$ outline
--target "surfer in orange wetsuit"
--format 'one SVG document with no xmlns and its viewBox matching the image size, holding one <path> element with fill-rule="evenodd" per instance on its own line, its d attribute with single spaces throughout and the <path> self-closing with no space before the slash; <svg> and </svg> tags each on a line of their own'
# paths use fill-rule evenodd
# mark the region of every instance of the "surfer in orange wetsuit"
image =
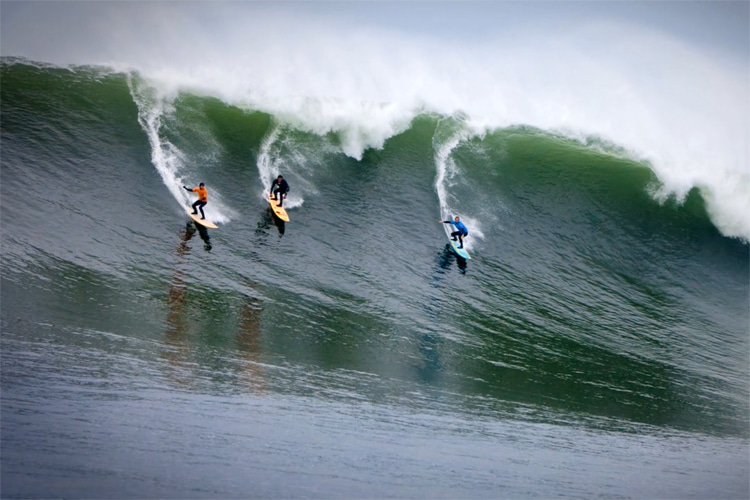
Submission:
<svg viewBox="0 0 750 500">
<path fill-rule="evenodd" d="M 201 182 L 198 187 L 191 189 L 183 185 L 183 188 L 189 192 L 198 192 L 198 199 L 192 206 L 193 210 L 193 214 L 197 215 L 197 209 L 200 209 L 201 215 L 201 220 L 205 219 L 203 208 L 207 203 L 207 190 L 206 190 L 203 182 Z"/>
</svg>

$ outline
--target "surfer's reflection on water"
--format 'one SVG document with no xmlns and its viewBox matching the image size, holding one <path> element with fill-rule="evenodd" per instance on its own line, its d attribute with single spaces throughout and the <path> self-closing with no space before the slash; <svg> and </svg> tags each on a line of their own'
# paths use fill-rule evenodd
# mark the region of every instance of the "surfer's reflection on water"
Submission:
<svg viewBox="0 0 750 500">
<path fill-rule="evenodd" d="M 173 275 L 167 299 L 168 308 L 166 317 L 165 348 L 162 352 L 162 356 L 174 370 L 170 370 L 170 379 L 181 385 L 189 385 L 189 378 L 185 374 L 182 369 L 189 352 L 185 338 L 187 334 L 188 326 L 185 308 L 188 291 L 184 272 L 181 268 L 185 256 L 191 251 L 187 243 L 192 237 L 195 231 L 194 225 L 190 221 L 181 235 L 181 240 L 176 251 L 177 261 L 173 271 Z"/>
<path fill-rule="evenodd" d="M 440 254 L 438 263 L 441 269 L 449 269 L 453 262 L 455 261 L 459 269 L 462 274 L 466 272 L 467 266 L 467 260 L 457 255 L 454 253 L 450 244 L 446 244 L 444 251 Z"/>
<path fill-rule="evenodd" d="M 272 216 L 272 219 L 277 228 L 279 232 L 280 237 L 284 235 L 285 231 L 285 222 L 281 220 L 274 216 Z"/>
<path fill-rule="evenodd" d="M 166 377 L 174 383 L 186 387 L 194 386 L 201 381 L 195 370 L 202 370 L 202 366 L 211 363 L 201 353 L 202 332 L 207 325 L 227 322 L 237 329 L 233 348 L 228 337 L 228 344 L 223 347 L 232 354 L 220 357 L 230 369 L 222 372 L 236 372 L 235 381 L 253 392 L 262 392 L 265 386 L 263 366 L 261 362 L 261 326 L 262 304 L 260 300 L 244 295 L 240 296 L 240 306 L 236 305 L 236 294 L 217 309 L 226 312 L 219 314 L 214 311 L 208 312 L 205 301 L 217 301 L 217 294 L 206 293 L 206 289 L 185 271 L 184 267 L 189 265 L 190 243 L 197 229 L 192 223 L 188 223 L 180 236 L 180 241 L 176 249 L 176 260 L 166 300 L 167 311 L 165 321 L 164 345 L 160 356 L 165 362 Z M 248 283 L 251 289 L 258 285 Z"/>
<path fill-rule="evenodd" d="M 204 250 L 211 251 L 212 247 L 209 234 L 207 228 L 201 225 L 192 222 L 188 222 L 188 227 L 192 227 L 193 233 L 196 228 L 201 238 L 204 242 Z"/>
<path fill-rule="evenodd" d="M 440 336 L 434 333 L 425 333 L 420 337 L 418 346 L 420 355 L 420 362 L 415 365 L 416 375 L 421 382 L 429 384 L 432 386 L 438 385 L 445 368 L 441 356 L 441 349 L 443 342 Z"/>
<path fill-rule="evenodd" d="M 236 343 L 243 365 L 241 379 L 252 392 L 262 392 L 264 388 L 264 373 L 260 358 L 261 348 L 261 332 L 260 325 L 262 308 L 260 300 L 249 298 L 241 307 Z"/>
<path fill-rule="evenodd" d="M 264 213 L 257 225 L 256 234 L 259 235 L 265 235 L 270 228 L 272 224 L 276 226 L 279 233 L 279 237 L 283 236 L 285 232 L 285 222 L 281 220 L 273 214 L 273 212 L 269 207 Z"/>
</svg>

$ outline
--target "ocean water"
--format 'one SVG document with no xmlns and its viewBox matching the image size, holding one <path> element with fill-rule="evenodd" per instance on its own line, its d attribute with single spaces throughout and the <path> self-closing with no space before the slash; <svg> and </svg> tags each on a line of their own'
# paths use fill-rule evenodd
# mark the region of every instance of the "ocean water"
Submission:
<svg viewBox="0 0 750 500">
<path fill-rule="evenodd" d="M 725 137 L 712 165 L 701 167 L 705 150 L 682 158 L 665 138 L 666 148 L 648 151 L 622 134 L 581 132 L 534 121 L 478 125 L 478 113 L 450 112 L 428 104 L 407 109 L 379 101 L 292 97 L 283 105 L 260 93 L 244 100 L 209 87 L 177 86 L 136 69 L 99 65 L 64 66 L 6 57 L 0 63 L 1 195 L 2 224 L 0 486 L 3 498 L 747 498 L 750 491 L 749 370 L 750 266 L 747 158 L 730 151 L 734 135 L 713 130 L 710 137 Z M 209 190 L 206 216 L 220 225 L 216 231 L 194 227 L 184 211 L 195 197 L 181 189 L 203 181 Z M 263 197 L 278 172 L 290 182 L 288 224 L 275 219 Z M 451 253 L 440 220 L 459 214 L 469 229 L 467 262 Z"/>
</svg>

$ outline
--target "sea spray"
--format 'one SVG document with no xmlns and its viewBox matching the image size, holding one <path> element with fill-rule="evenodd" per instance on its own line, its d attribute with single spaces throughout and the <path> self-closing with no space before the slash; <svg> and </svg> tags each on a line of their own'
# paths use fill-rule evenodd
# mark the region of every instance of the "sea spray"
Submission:
<svg viewBox="0 0 750 500">
<path fill-rule="evenodd" d="M 185 154 L 174 144 L 162 134 L 163 121 L 174 113 L 175 109 L 173 104 L 175 97 L 157 86 L 147 84 L 141 77 L 128 72 L 126 78 L 133 99 L 138 109 L 138 121 L 148 138 L 151 148 L 151 155 L 152 163 L 161 177 L 168 190 L 181 206 L 190 206 L 194 200 L 181 186 L 196 183 L 193 179 L 196 175 L 186 171 L 185 166 L 187 162 Z M 221 196 L 219 191 L 209 186 L 210 192 L 210 208 L 204 209 L 208 212 L 207 217 L 216 222 L 226 223 L 230 220 L 235 212 L 221 202 Z M 205 182 L 210 185 L 210 180 Z"/>
<path fill-rule="evenodd" d="M 320 168 L 324 162 L 326 154 L 340 154 L 339 150 L 335 148 L 325 137 L 318 137 L 312 144 L 299 136 L 304 134 L 287 125 L 275 120 L 261 142 L 256 163 L 260 185 L 260 195 L 265 200 L 273 181 L 278 175 L 282 175 L 290 184 L 290 191 L 285 202 L 285 208 L 295 208 L 301 206 L 304 202 L 304 194 L 309 193 L 313 194 L 317 193 L 317 189 L 311 179 L 316 168 Z"/>
<path fill-rule="evenodd" d="M 461 181 L 459 177 L 461 173 L 452 156 L 453 151 L 460 143 L 475 135 L 467 127 L 462 116 L 439 119 L 433 138 L 434 161 L 436 170 L 435 187 L 439 202 L 441 218 L 452 218 L 458 215 L 469 229 L 471 239 L 467 238 L 464 244 L 468 250 L 473 247 L 471 242 L 483 237 L 479 221 L 474 214 L 456 213 L 457 208 L 462 206 L 461 200 L 452 192 L 451 188 Z"/>
<path fill-rule="evenodd" d="M 267 195 L 266 187 L 271 186 L 275 176 L 279 175 L 281 168 L 281 158 L 274 155 L 272 148 L 280 133 L 280 128 L 278 124 L 274 124 L 263 139 L 258 156 L 257 163 L 258 172 L 262 188 L 263 197 L 265 198 Z"/>
<path fill-rule="evenodd" d="M 164 95 L 159 95 L 157 88 L 147 86 L 139 79 L 128 74 L 127 83 L 134 101 L 138 109 L 138 121 L 145 132 L 151 146 L 151 159 L 166 186 L 175 199 L 184 206 L 188 201 L 188 197 L 180 187 L 184 180 L 176 175 L 183 162 L 182 153 L 168 142 L 163 142 L 159 135 L 162 117 L 165 112 L 165 108 L 171 106 Z"/>
</svg>

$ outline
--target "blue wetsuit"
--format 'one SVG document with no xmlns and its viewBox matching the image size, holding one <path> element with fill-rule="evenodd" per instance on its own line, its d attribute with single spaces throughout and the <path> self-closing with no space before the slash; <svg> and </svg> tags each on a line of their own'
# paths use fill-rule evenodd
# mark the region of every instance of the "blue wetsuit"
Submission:
<svg viewBox="0 0 750 500">
<path fill-rule="evenodd" d="M 465 225 L 459 221 L 447 220 L 443 223 L 448 223 L 453 225 L 457 230 L 451 233 L 451 238 L 455 241 L 457 236 L 460 243 L 459 248 L 463 248 L 463 237 L 468 235 L 468 231 Z"/>
</svg>

